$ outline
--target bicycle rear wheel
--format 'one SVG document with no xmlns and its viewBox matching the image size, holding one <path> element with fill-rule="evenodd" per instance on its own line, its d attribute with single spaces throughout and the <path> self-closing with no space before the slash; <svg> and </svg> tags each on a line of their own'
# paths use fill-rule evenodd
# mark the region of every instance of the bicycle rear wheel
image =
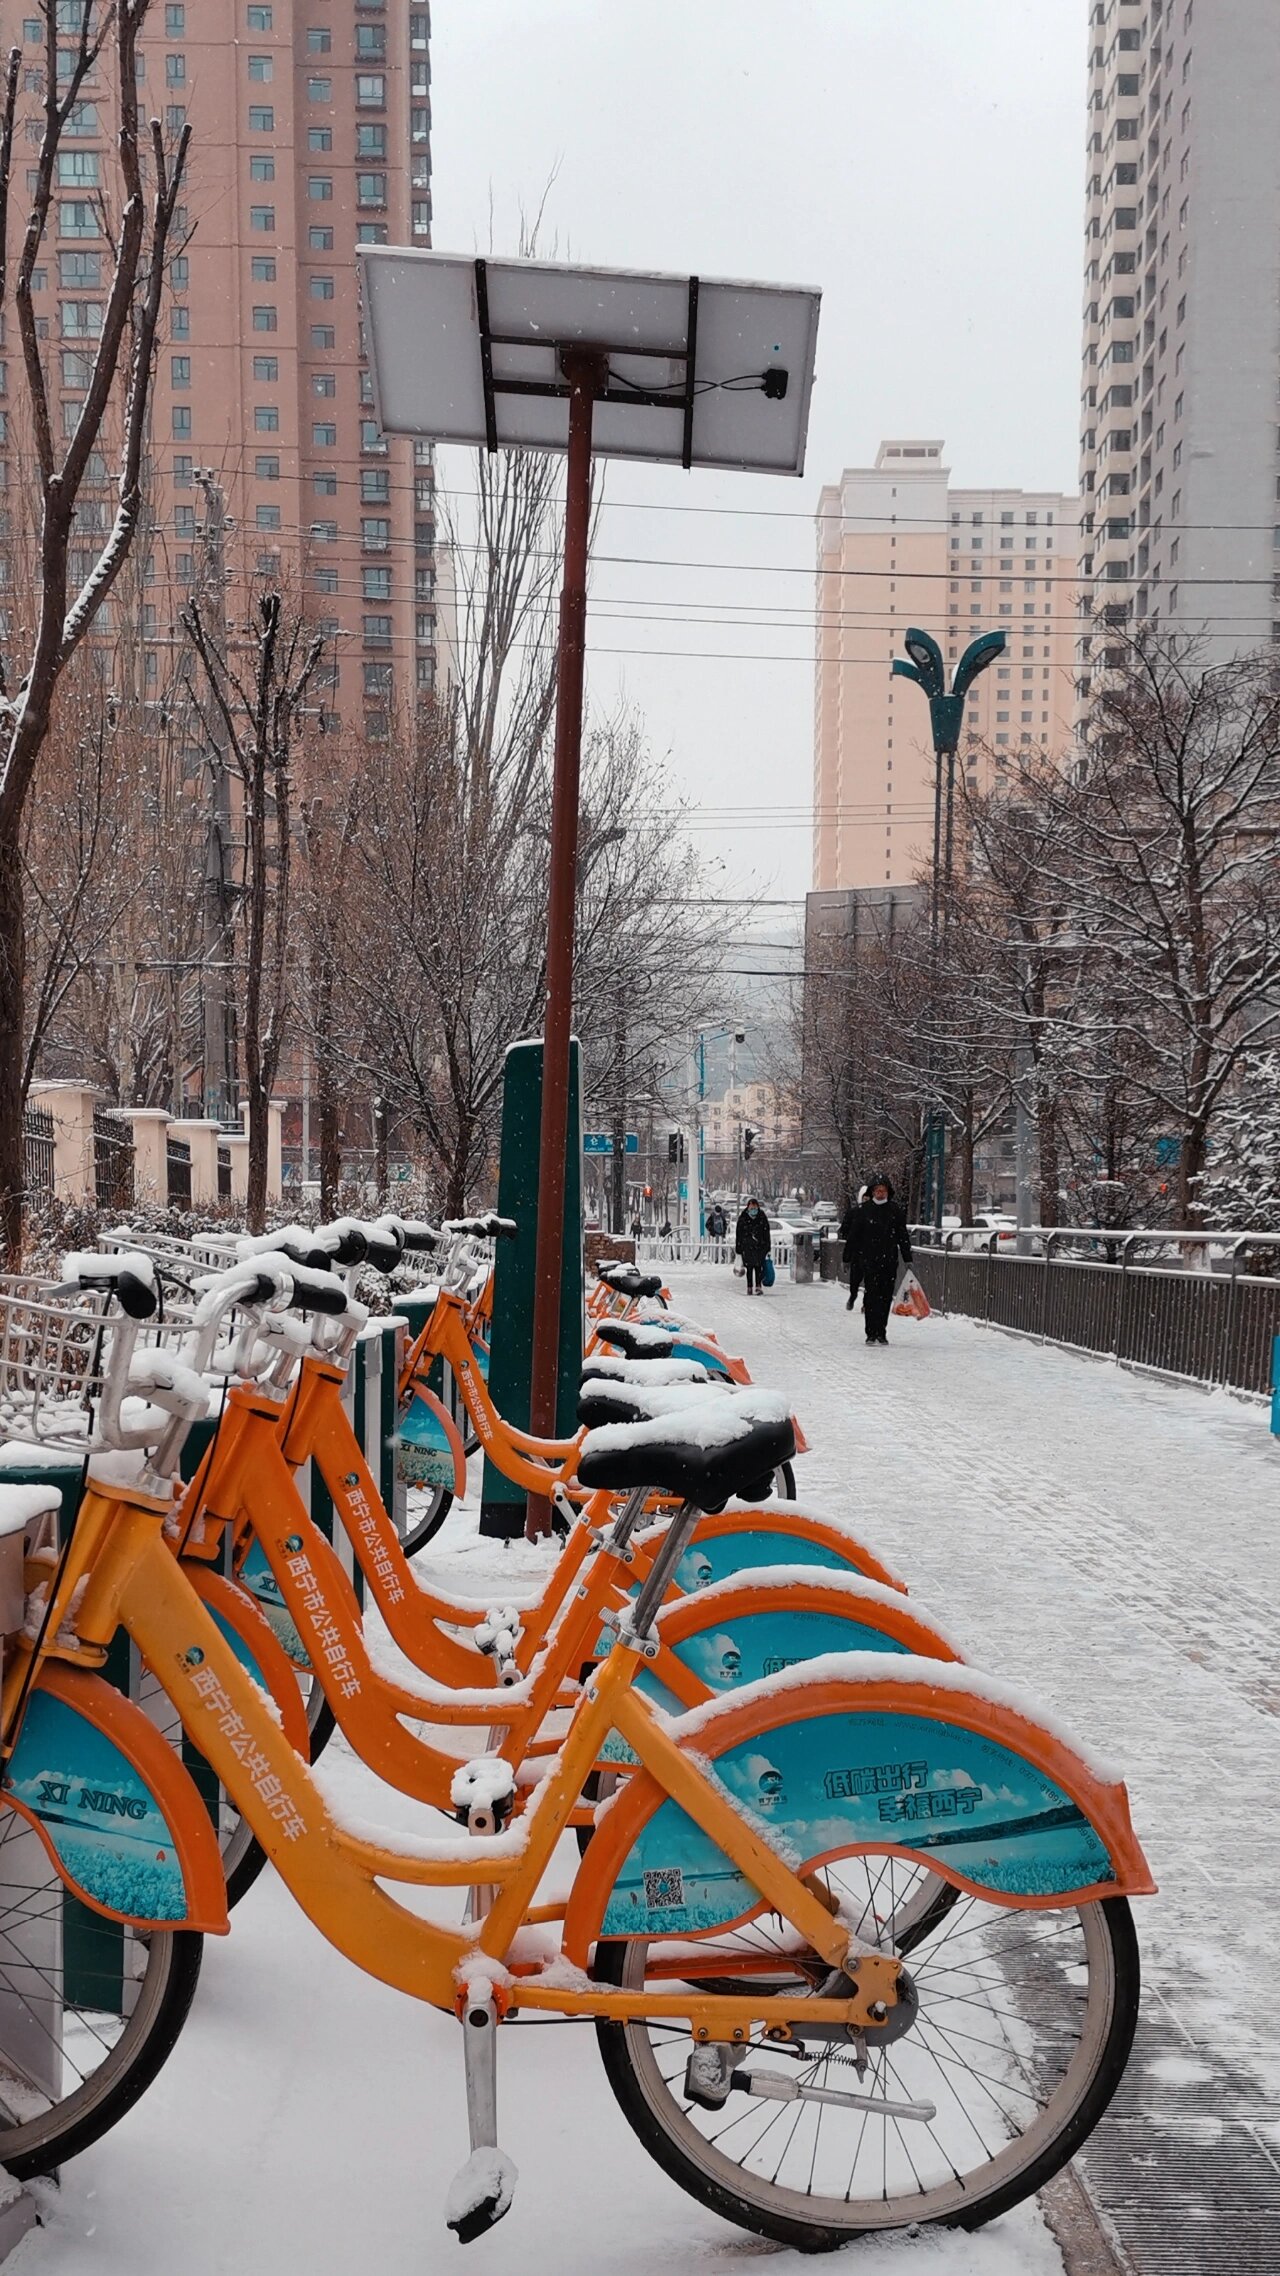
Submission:
<svg viewBox="0 0 1280 2276">
<path fill-rule="evenodd" d="M 143 1931 L 102 1917 L 65 1891 L 34 1828 L 13 1809 L 0 1808 L 0 2162 L 18 2181 L 49 2172 L 108 2132 L 152 2082 L 178 2038 L 198 1981 L 204 1938 L 192 1931 Z"/>
<path fill-rule="evenodd" d="M 1140 1967 L 1129 1908 L 1119 1897 L 1061 1910 L 1012 1911 L 963 1892 L 951 1906 L 926 1905 L 916 1915 L 908 1965 L 914 1992 L 909 2021 L 893 2043 L 869 2047 L 860 2073 L 857 2046 L 796 2032 L 786 2050 L 756 2034 L 718 2108 L 703 2108 L 687 2092 L 688 2027 L 638 2023 L 596 2025 L 607 2076 L 625 2116 L 658 2164 L 699 2201 L 739 2225 L 804 2250 L 830 2249 L 860 2234 L 928 2223 L 974 2228 L 1036 2191 L 1074 2155 L 1105 2110 L 1123 2073 L 1136 2021 Z M 595 1973 L 610 1984 L 672 1988 L 689 1973 L 688 1954 L 663 1966 L 642 1940 L 598 1944 Z M 705 1941 L 709 1977 L 742 1972 L 744 1932 Z M 867 1856 L 870 1912 L 878 1910 L 869 1882 L 894 1861 Z"/>
<path fill-rule="evenodd" d="M 420 1489 L 415 1507 L 408 1513 L 405 1530 L 401 1536 L 401 1546 L 406 1556 L 411 1557 L 439 1532 L 452 1508 L 454 1497 L 451 1489 L 438 1487 L 434 1489 Z"/>
</svg>

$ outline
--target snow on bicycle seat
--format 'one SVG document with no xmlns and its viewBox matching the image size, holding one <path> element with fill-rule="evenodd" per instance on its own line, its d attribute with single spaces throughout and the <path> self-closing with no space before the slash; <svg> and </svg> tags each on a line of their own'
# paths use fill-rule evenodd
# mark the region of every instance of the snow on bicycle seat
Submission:
<svg viewBox="0 0 1280 2276">
<path fill-rule="evenodd" d="M 706 1383 L 713 1379 L 702 1362 L 686 1359 L 655 1359 L 639 1363 L 611 1353 L 595 1353 L 584 1357 L 580 1377 L 582 1387 L 597 1379 L 667 1385 Z"/>
<path fill-rule="evenodd" d="M 772 1490 L 774 1471 L 795 1453 L 795 1435 L 785 1401 L 774 1394 L 727 1392 L 710 1395 L 696 1407 L 631 1423 L 614 1423 L 591 1430 L 583 1441 L 578 1460 L 578 1482 L 591 1490 L 626 1491 L 646 1485 L 690 1502 L 707 1513 L 721 1510 L 730 1499 L 761 1500 Z"/>
<path fill-rule="evenodd" d="M 722 1398 L 727 1387 L 708 1378 L 699 1383 L 656 1383 L 651 1380 L 655 1368 L 637 1369 L 632 1380 L 590 1379 L 582 1385 L 577 1406 L 577 1421 L 589 1429 L 614 1422 L 635 1421 L 671 1413 L 708 1398 Z"/>
<path fill-rule="evenodd" d="M 640 1298 L 660 1297 L 664 1283 L 661 1274 L 644 1274 L 633 1264 L 602 1261 L 596 1265 L 598 1278 L 619 1293 Z"/>
<path fill-rule="evenodd" d="M 656 1360 L 670 1355 L 673 1331 L 646 1324 L 610 1319 L 596 1322 L 596 1334 L 600 1339 L 613 1346 L 626 1357 L 633 1360 Z"/>
</svg>

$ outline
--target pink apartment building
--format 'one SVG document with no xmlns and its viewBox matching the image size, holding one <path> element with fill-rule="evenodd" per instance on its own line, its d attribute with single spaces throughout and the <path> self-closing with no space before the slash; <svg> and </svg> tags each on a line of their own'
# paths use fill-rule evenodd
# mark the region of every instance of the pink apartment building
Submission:
<svg viewBox="0 0 1280 2276">
<path fill-rule="evenodd" d="M 154 523 L 105 630 L 112 638 L 134 610 L 130 645 L 142 695 L 162 692 L 169 672 L 174 621 L 185 594 L 223 579 L 216 546 L 223 546 L 229 622 L 242 621 L 253 579 L 277 574 L 333 639 L 319 700 L 344 726 L 384 734 L 391 706 L 434 683 L 434 491 L 431 446 L 383 439 L 375 424 L 358 307 L 356 248 L 360 242 L 430 243 L 430 18 L 423 0 L 152 0 L 143 43 L 142 97 L 172 146 L 186 121 L 193 129 L 180 241 L 174 245 L 152 414 L 150 507 Z M 74 422 L 111 267 L 97 202 L 102 187 L 114 203 L 110 70 L 85 87 L 61 156 L 56 215 L 38 285 L 57 420 Z M 33 128 L 43 88 L 44 22 L 15 5 L 8 14 L 23 50 L 22 87 Z M 113 507 L 103 463 L 81 506 L 82 568 Z M 59 30 L 74 38 L 82 0 L 57 0 Z M 20 485 L 21 435 L 6 432 L 10 492 Z"/>
<path fill-rule="evenodd" d="M 977 784 L 1020 744 L 1065 752 L 1072 735 L 1079 502 L 1057 492 L 954 488 L 938 439 L 882 442 L 873 468 L 847 470 L 821 493 L 817 521 L 813 883 L 816 891 L 908 885 L 928 860 L 932 844 L 933 760 L 921 690 L 890 674 L 908 625 L 919 625 L 937 637 L 950 666 L 977 632 L 1000 627 L 1008 633 L 1008 655 L 977 682 L 967 710 L 963 763 Z"/>
</svg>

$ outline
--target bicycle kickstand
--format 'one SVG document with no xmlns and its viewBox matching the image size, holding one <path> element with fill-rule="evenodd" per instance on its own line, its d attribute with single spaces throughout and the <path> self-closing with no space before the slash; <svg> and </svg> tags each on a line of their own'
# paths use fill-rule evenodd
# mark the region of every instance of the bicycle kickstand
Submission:
<svg viewBox="0 0 1280 2276">
<path fill-rule="evenodd" d="M 445 2208 L 446 2223 L 462 2243 L 473 2241 L 493 2227 L 509 2210 L 518 2173 L 513 2163 L 497 2146 L 496 2050 L 497 2016 L 492 1999 L 470 1998 L 462 2012 L 466 2096 L 471 2154 L 450 2185 Z"/>
</svg>

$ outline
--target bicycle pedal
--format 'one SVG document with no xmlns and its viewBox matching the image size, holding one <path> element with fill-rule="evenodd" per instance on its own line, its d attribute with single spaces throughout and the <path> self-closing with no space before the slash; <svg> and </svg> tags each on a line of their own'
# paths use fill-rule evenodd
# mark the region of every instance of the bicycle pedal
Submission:
<svg viewBox="0 0 1280 2276">
<path fill-rule="evenodd" d="M 518 2174 L 513 2162 L 497 2147 L 482 2147 L 475 2149 L 453 2179 L 446 2198 L 445 2213 L 446 2224 L 463 2244 L 474 2241 L 489 2231 L 510 2209 Z"/>
</svg>

